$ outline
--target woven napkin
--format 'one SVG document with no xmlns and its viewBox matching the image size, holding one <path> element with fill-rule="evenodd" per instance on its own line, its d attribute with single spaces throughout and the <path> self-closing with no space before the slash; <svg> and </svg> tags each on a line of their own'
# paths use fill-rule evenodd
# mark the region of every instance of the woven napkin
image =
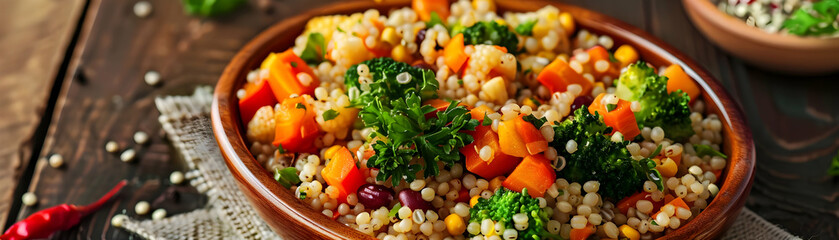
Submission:
<svg viewBox="0 0 839 240">
<path fill-rule="evenodd" d="M 208 196 L 208 204 L 200 209 L 159 220 L 146 220 L 126 219 L 121 227 L 146 239 L 280 239 L 258 215 L 237 187 L 233 176 L 229 173 L 213 135 L 210 119 L 210 109 L 212 101 L 212 87 L 198 87 L 192 96 L 172 96 L 158 97 L 155 102 L 160 114 L 159 120 L 171 141 L 186 161 L 190 169 L 186 175 L 191 185 Z M 800 239 L 767 221 L 748 209 L 744 208 L 731 228 L 723 235 L 722 239 L 778 239 L 787 240 Z"/>
</svg>

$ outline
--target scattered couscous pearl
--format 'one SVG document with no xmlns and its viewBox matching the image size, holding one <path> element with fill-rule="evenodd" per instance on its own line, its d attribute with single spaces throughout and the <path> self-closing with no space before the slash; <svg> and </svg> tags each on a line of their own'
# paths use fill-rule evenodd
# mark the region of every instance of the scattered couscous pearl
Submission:
<svg viewBox="0 0 839 240">
<path fill-rule="evenodd" d="M 128 219 L 128 218 L 126 215 L 122 214 L 117 214 L 111 218 L 111 225 L 115 227 L 122 227 Z"/>
<path fill-rule="evenodd" d="M 34 193 L 30 192 L 27 192 L 22 195 L 22 203 L 26 206 L 32 206 L 36 205 L 38 201 L 37 197 Z"/>
<path fill-rule="evenodd" d="M 144 201 L 141 201 L 137 203 L 134 208 L 136 214 L 140 215 L 144 215 L 148 213 L 150 209 L 150 205 L 148 202 Z"/>
<path fill-rule="evenodd" d="M 139 17 L 144 18 L 150 15 L 152 11 L 152 4 L 147 1 L 139 1 L 134 4 L 133 9 L 134 14 Z"/>
<path fill-rule="evenodd" d="M 237 98 L 241 99 L 245 98 L 247 94 L 246 90 L 242 89 L 239 89 L 236 94 L 237 96 Z"/>
<path fill-rule="evenodd" d="M 147 143 L 149 139 L 149 138 L 148 134 L 142 131 L 137 131 L 133 136 L 134 142 L 141 145 Z"/>
<path fill-rule="evenodd" d="M 128 150 L 123 151 L 121 155 L 120 156 L 120 160 L 124 162 L 131 162 L 135 158 L 136 154 L 135 150 L 131 149 L 126 149 Z"/>
<path fill-rule="evenodd" d="M 145 73 L 144 78 L 145 83 L 150 86 L 154 86 L 156 85 L 160 82 L 161 78 L 161 76 L 158 72 L 154 71 L 149 71 Z"/>
<path fill-rule="evenodd" d="M 169 179 L 171 183 L 176 185 L 181 184 L 184 180 L 184 175 L 182 172 L 178 171 L 175 171 L 170 174 Z"/>
<path fill-rule="evenodd" d="M 58 168 L 62 166 L 64 161 L 63 162 L 63 157 L 59 154 L 54 154 L 48 158 L 49 165 L 54 168 Z"/>
<path fill-rule="evenodd" d="M 117 142 L 113 141 L 108 141 L 105 145 L 105 150 L 110 153 L 114 153 L 118 151 L 119 151 L 119 146 Z"/>
<path fill-rule="evenodd" d="M 164 209 L 156 209 L 152 214 L 152 219 L 155 220 L 160 220 L 166 217 L 167 213 L 168 212 Z"/>
</svg>

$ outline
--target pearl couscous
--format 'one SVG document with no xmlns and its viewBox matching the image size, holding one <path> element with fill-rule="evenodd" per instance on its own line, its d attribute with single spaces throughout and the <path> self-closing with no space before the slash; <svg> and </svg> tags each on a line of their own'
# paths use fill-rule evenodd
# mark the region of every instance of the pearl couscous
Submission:
<svg viewBox="0 0 839 240">
<path fill-rule="evenodd" d="M 380 239 L 647 239 L 659 237 L 686 224 L 705 209 L 720 189 L 718 184 L 728 159 L 721 151 L 723 122 L 716 115 L 707 113 L 698 85 L 678 65 L 656 66 L 643 62 L 634 47 L 577 26 L 573 15 L 551 6 L 525 13 L 498 12 L 492 0 L 456 1 L 414 0 L 414 5 L 384 13 L 372 9 L 361 13 L 311 18 L 291 49 L 269 55 L 259 68 L 247 74 L 245 85 L 237 92 L 240 113 L 252 154 L 278 181 L 314 210 L 361 232 Z"/>
</svg>

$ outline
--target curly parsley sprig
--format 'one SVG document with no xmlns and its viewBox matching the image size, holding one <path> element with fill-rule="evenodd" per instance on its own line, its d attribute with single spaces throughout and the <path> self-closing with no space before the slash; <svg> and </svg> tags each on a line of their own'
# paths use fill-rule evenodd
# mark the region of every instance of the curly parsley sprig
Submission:
<svg viewBox="0 0 839 240">
<path fill-rule="evenodd" d="M 443 111 L 437 111 L 436 118 L 426 119 L 425 114 L 433 112 L 436 108 L 426 105 L 422 105 L 420 97 L 415 92 L 410 92 L 406 97 L 393 100 L 388 104 L 376 99 L 361 110 L 360 116 L 366 126 L 371 127 L 375 130 L 375 134 L 386 138 L 378 140 L 372 146 L 376 154 L 368 159 L 367 166 L 371 168 L 379 168 L 377 180 L 384 181 L 390 178 L 394 186 L 404 179 L 409 182 L 414 180 L 417 173 L 422 170 L 425 177 L 436 175 L 440 172 L 436 162 L 442 162 L 447 165 L 452 165 L 461 158 L 457 150 L 473 141 L 472 137 L 460 130 L 474 130 L 478 124 L 477 120 L 471 119 L 468 110 L 462 106 L 457 106 L 457 102 L 453 102 Z M 421 156 L 424 162 L 414 161 L 416 156 Z"/>
</svg>

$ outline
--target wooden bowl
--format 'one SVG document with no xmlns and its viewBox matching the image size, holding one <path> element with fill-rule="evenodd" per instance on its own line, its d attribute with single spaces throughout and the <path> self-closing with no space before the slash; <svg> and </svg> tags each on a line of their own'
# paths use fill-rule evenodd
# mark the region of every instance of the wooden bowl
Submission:
<svg viewBox="0 0 839 240">
<path fill-rule="evenodd" d="M 320 15 L 353 13 L 375 8 L 383 12 L 410 4 L 409 0 L 395 0 L 377 4 L 372 1 L 343 2 L 323 7 L 282 21 L 266 30 L 251 41 L 235 56 L 225 70 L 216 87 L 212 109 L 212 123 L 215 136 L 231 172 L 235 177 L 241 189 L 257 211 L 279 235 L 292 239 L 366 239 L 370 238 L 323 215 L 300 201 L 289 191 L 273 180 L 272 174 L 263 168 L 250 153 L 248 146 L 243 138 L 244 128 L 239 116 L 236 92 L 244 83 L 248 72 L 258 67 L 261 61 L 271 52 L 283 51 L 293 45 L 295 37 L 301 33 L 307 20 Z M 601 14 L 570 5 L 540 1 L 498 1 L 499 10 L 520 12 L 536 10 L 548 4 L 554 5 L 563 11 L 570 12 L 575 18 L 579 27 L 600 34 L 608 34 L 619 44 L 628 43 L 636 48 L 643 59 L 657 66 L 667 65 L 673 63 L 680 64 L 691 77 L 697 80 L 703 91 L 702 97 L 706 103 L 708 111 L 718 114 L 724 125 L 724 137 L 723 152 L 730 157 L 728 167 L 722 177 L 724 182 L 719 193 L 706 210 L 689 223 L 667 235 L 666 239 L 710 239 L 719 236 L 736 218 L 745 201 L 751 186 L 755 164 L 754 147 L 751 134 L 737 105 L 716 80 L 694 62 L 661 41 L 632 26 Z"/>
<path fill-rule="evenodd" d="M 750 63 L 768 70 L 797 74 L 810 75 L 822 74 L 839 71 L 839 37 L 829 38 L 801 37 L 790 35 L 768 33 L 757 28 L 749 26 L 743 21 L 720 11 L 710 0 L 682 0 L 685 9 L 691 20 L 704 35 L 718 46 L 730 53 Z"/>
</svg>

